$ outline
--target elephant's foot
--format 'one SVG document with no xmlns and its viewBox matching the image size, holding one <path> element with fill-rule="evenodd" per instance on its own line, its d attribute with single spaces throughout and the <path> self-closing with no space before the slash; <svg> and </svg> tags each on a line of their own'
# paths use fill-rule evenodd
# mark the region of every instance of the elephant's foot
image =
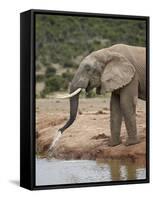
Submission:
<svg viewBox="0 0 153 200">
<path fill-rule="evenodd" d="M 108 143 L 108 146 L 112 146 L 110 147 L 116 146 L 121 144 L 121 139 L 120 138 L 116 140 L 115 140 L 111 138 L 110 139 Z"/>
<path fill-rule="evenodd" d="M 137 136 L 133 137 L 128 137 L 128 138 L 125 143 L 126 146 L 137 144 L 139 143 L 139 140 Z"/>
</svg>

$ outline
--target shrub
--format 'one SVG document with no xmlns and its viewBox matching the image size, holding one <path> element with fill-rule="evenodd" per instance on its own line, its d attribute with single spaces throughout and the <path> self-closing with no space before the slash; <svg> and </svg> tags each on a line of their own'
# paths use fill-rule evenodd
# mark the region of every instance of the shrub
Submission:
<svg viewBox="0 0 153 200">
<path fill-rule="evenodd" d="M 40 98 L 45 98 L 47 94 L 45 89 L 43 89 L 40 93 Z"/>
<path fill-rule="evenodd" d="M 66 80 L 71 81 L 73 77 L 73 76 L 72 72 L 71 74 L 68 70 L 62 74 L 62 77 Z"/>
<path fill-rule="evenodd" d="M 73 73 L 70 73 L 68 69 L 66 73 L 65 71 L 62 75 L 63 81 L 63 90 L 65 90 L 69 87 L 69 83 L 72 81 L 73 77 Z"/>
<path fill-rule="evenodd" d="M 66 68 L 76 68 L 76 64 L 72 61 L 65 61 L 63 67 Z"/>
<path fill-rule="evenodd" d="M 57 75 L 54 76 L 49 78 L 45 80 L 45 89 L 44 89 L 46 94 L 51 92 L 58 91 L 62 89 L 63 82 L 63 78 L 61 76 Z"/>
<path fill-rule="evenodd" d="M 46 70 L 45 74 L 46 78 L 47 78 L 56 74 L 56 69 L 53 67 L 48 67 Z"/>
<path fill-rule="evenodd" d="M 43 82 L 44 80 L 44 75 L 40 74 L 38 75 L 36 75 L 36 82 Z"/>
<path fill-rule="evenodd" d="M 86 98 L 92 98 L 97 96 L 96 91 L 94 90 L 92 90 L 87 93 L 86 94 Z"/>
</svg>

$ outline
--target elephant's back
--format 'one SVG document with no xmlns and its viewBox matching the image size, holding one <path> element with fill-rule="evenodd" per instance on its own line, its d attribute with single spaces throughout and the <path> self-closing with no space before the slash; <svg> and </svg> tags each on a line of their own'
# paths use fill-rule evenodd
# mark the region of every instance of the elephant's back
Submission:
<svg viewBox="0 0 153 200">
<path fill-rule="evenodd" d="M 144 47 L 131 46 L 122 44 L 120 44 L 112 46 L 111 50 L 112 50 L 123 55 L 124 56 L 132 63 L 136 70 L 138 76 L 139 82 L 139 97 L 144 100 L 145 100 L 146 96 L 146 48 Z"/>
<path fill-rule="evenodd" d="M 133 57 L 133 60 L 130 61 L 133 62 L 133 66 L 134 65 L 138 75 L 139 79 L 139 97 L 140 99 L 145 100 L 146 98 L 146 48 L 140 47 L 131 47 L 130 53 L 131 51 L 131 57 Z"/>
<path fill-rule="evenodd" d="M 133 46 L 122 44 L 116 44 L 118 45 L 114 45 L 109 49 L 112 51 L 114 51 L 121 54 L 129 60 L 129 62 L 131 62 L 136 69 L 137 71 L 141 70 L 145 71 L 146 69 L 146 48 L 144 47 Z"/>
<path fill-rule="evenodd" d="M 140 47 L 134 47 L 132 48 L 131 46 L 131 51 L 130 49 L 132 59 L 131 62 L 133 62 L 133 66 L 134 65 L 139 78 L 139 98 L 143 100 L 146 100 L 146 48 Z"/>
<path fill-rule="evenodd" d="M 114 51 L 123 55 L 127 58 L 128 58 L 130 62 L 136 62 L 132 64 L 134 64 L 134 65 L 138 63 L 139 62 L 143 65 L 145 65 L 146 61 L 146 48 L 144 47 L 134 46 L 123 44 L 115 44 L 117 45 L 113 45 L 110 49 L 110 50 Z"/>
</svg>

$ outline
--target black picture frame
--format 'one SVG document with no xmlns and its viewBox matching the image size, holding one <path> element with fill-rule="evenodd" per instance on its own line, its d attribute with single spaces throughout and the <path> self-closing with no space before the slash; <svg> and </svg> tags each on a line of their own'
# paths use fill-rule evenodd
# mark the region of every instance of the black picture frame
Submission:
<svg viewBox="0 0 153 200">
<path fill-rule="evenodd" d="M 150 89 L 149 82 L 149 16 L 138 16 L 107 14 L 91 13 L 73 12 L 61 11 L 39 10 L 30 10 L 21 13 L 20 16 L 20 186 L 26 188 L 30 190 L 65 188 L 82 187 L 101 186 L 129 184 L 149 183 L 149 87 Z M 147 112 L 146 117 L 146 174 L 146 179 L 140 180 L 117 181 L 90 183 L 67 184 L 55 185 L 36 186 L 35 179 L 35 142 L 35 78 L 35 36 L 35 17 L 37 14 L 54 15 L 72 16 L 95 17 L 111 18 L 120 19 L 129 19 L 146 20 L 146 41 L 147 57 L 146 61 L 147 69 L 146 74 L 147 86 L 146 90 L 147 94 L 146 109 Z"/>
</svg>

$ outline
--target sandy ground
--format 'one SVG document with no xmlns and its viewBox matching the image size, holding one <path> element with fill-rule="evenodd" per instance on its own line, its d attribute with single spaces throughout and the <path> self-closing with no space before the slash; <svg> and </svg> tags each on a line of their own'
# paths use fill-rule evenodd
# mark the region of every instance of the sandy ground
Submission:
<svg viewBox="0 0 153 200">
<path fill-rule="evenodd" d="M 125 140 L 127 136 L 126 130 L 123 121 L 121 133 L 122 142 L 123 143 L 115 147 L 108 147 L 108 140 L 110 135 L 110 131 L 109 124 L 110 120 L 109 101 L 110 101 L 109 97 L 102 98 L 80 99 L 79 109 L 78 113 L 77 118 L 71 127 L 70 127 L 65 131 L 55 147 L 53 155 L 55 158 L 62 159 L 102 159 L 108 158 L 112 159 L 121 158 L 129 158 L 133 160 L 140 158 L 140 162 L 145 162 L 146 148 L 146 120 L 145 122 L 146 114 L 145 105 L 146 105 L 144 101 L 138 100 L 137 111 L 137 121 L 138 135 L 141 143 L 134 145 L 128 147 L 124 145 Z M 58 129 L 64 125 L 69 116 L 69 100 L 43 99 L 37 99 L 36 104 L 36 148 L 37 154 L 41 157 L 47 157 L 48 148 L 49 148 Z"/>
</svg>

